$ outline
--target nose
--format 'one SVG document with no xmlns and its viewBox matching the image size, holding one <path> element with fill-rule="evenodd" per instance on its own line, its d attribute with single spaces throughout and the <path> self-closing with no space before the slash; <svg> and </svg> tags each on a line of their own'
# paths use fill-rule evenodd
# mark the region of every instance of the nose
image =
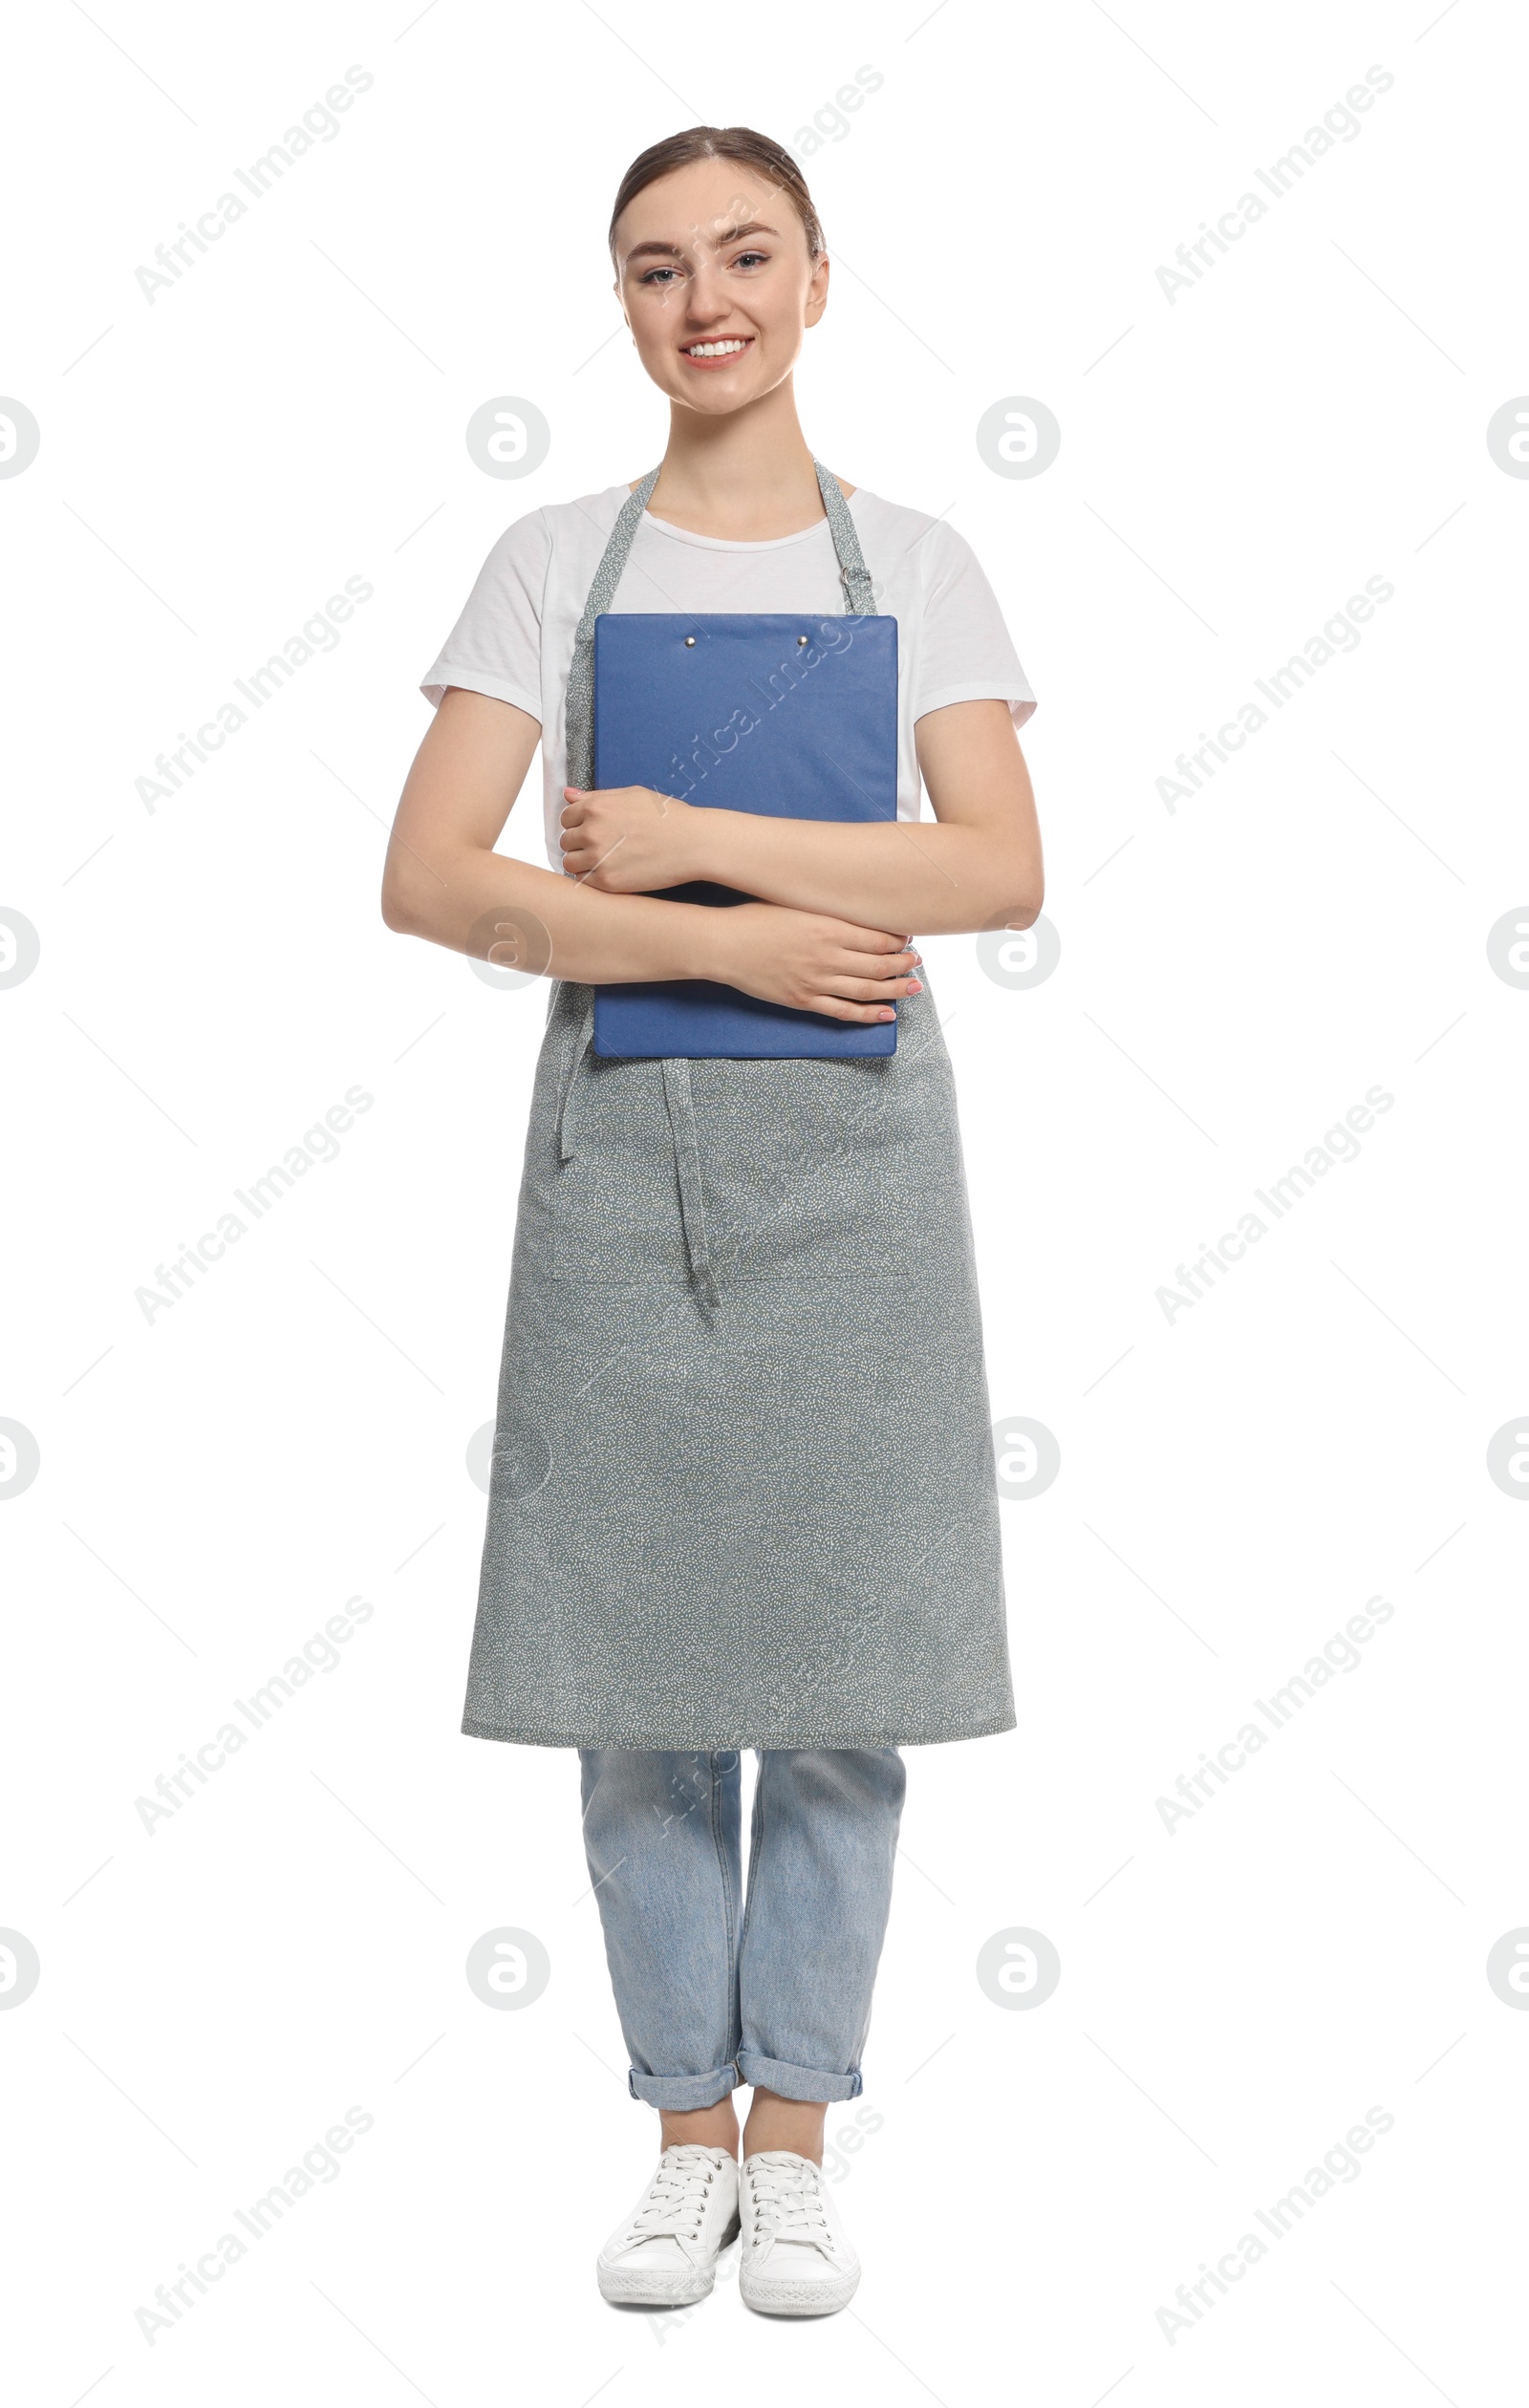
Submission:
<svg viewBox="0 0 1529 2408">
<path fill-rule="evenodd" d="M 727 314 L 727 303 L 717 269 L 705 262 L 697 265 L 687 287 L 686 303 L 686 319 L 695 326 L 702 327 L 716 323 Z"/>
</svg>

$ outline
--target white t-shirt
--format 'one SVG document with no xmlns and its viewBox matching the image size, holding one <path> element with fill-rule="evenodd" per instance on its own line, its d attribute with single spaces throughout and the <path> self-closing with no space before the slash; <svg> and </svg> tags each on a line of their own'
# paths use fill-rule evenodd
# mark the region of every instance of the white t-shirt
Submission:
<svg viewBox="0 0 1529 2408">
<path fill-rule="evenodd" d="M 434 705 L 453 684 L 514 704 L 537 720 L 542 729 L 546 836 L 549 862 L 561 869 L 560 838 L 566 771 L 565 698 L 576 627 L 607 541 L 630 488 L 620 484 L 596 494 L 534 511 L 510 525 L 490 549 L 459 619 L 420 688 Z M 970 547 L 951 526 L 857 488 L 848 503 L 872 581 L 876 608 L 898 621 L 899 693 L 898 818 L 917 820 L 922 797 L 913 726 L 927 712 L 962 700 L 995 698 L 1007 701 L 1017 729 L 1036 705 L 994 593 Z M 771 542 L 737 542 L 696 534 L 644 512 L 611 607 L 617 612 L 845 613 L 846 598 L 828 520 Z"/>
</svg>

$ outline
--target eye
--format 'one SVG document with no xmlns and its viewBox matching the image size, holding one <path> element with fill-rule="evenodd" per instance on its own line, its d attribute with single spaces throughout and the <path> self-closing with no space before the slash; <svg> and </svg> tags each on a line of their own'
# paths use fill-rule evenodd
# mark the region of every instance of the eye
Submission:
<svg viewBox="0 0 1529 2408">
<path fill-rule="evenodd" d="M 646 286 L 658 286 L 665 280 L 678 277 L 680 271 L 670 268 L 657 268 L 642 274 L 639 278 L 639 283 Z"/>
<path fill-rule="evenodd" d="M 732 264 L 736 267 L 745 267 L 767 264 L 768 255 L 761 251 L 750 250 L 739 255 Z"/>
</svg>

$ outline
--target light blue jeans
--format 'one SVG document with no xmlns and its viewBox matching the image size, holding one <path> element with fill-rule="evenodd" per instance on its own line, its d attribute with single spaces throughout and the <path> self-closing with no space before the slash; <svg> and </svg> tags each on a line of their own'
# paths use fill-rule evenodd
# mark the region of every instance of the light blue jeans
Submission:
<svg viewBox="0 0 1529 2408">
<path fill-rule="evenodd" d="M 585 1847 L 602 1921 L 613 1987 L 629 2055 L 631 2094 L 657 2107 L 683 2110 L 713 2106 L 742 2083 L 803 2101 L 838 2101 L 858 2096 L 873 1983 L 884 1938 L 906 1773 L 897 1750 L 759 1751 L 746 1902 L 742 1895 L 740 1752 L 692 1752 L 600 1749 L 580 1751 Z"/>
</svg>

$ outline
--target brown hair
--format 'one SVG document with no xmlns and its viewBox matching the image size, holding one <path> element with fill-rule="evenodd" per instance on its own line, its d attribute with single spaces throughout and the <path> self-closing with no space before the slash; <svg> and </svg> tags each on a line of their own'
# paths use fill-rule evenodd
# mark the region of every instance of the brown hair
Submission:
<svg viewBox="0 0 1529 2408">
<path fill-rule="evenodd" d="M 696 161 L 723 158 L 751 169 L 786 195 L 800 219 L 812 261 L 822 257 L 826 247 L 822 227 L 800 167 L 790 153 L 773 140 L 747 127 L 697 126 L 661 140 L 637 156 L 622 178 L 612 213 L 609 241 L 614 262 L 616 223 L 632 200 L 652 183 Z"/>
</svg>

